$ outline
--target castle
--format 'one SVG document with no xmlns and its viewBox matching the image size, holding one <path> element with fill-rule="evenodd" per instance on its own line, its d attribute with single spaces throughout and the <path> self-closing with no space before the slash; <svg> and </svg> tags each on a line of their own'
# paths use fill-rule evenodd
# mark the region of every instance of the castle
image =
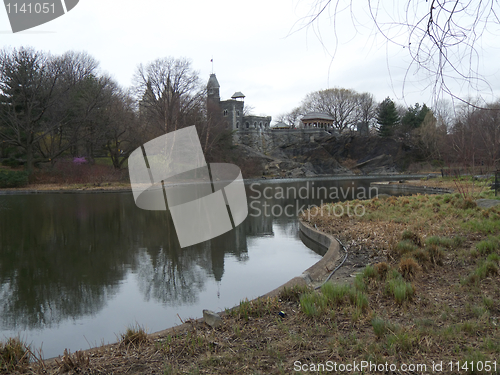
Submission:
<svg viewBox="0 0 500 375">
<path fill-rule="evenodd" d="M 283 129 L 271 128 L 270 125 L 272 120 L 272 116 L 263 116 L 245 115 L 244 110 L 244 100 L 245 96 L 239 91 L 234 93 L 230 99 L 222 101 L 220 97 L 220 86 L 215 74 L 212 73 L 207 84 L 207 109 L 212 110 L 219 111 L 223 118 L 227 120 L 229 129 L 233 131 L 233 142 L 236 144 L 242 144 L 253 148 L 261 152 L 266 153 L 277 147 L 281 147 L 299 142 L 312 141 L 318 137 L 331 135 L 327 127 L 311 126 L 298 129 Z"/>
<path fill-rule="evenodd" d="M 221 101 L 219 92 L 220 86 L 215 74 L 211 73 L 207 86 L 207 100 L 211 105 L 221 109 L 223 117 L 228 121 L 230 129 L 234 131 L 242 129 L 258 129 L 262 130 L 270 128 L 272 117 L 270 116 L 262 116 L 244 115 L 244 100 L 245 96 L 240 92 L 235 92 L 229 100 Z"/>
</svg>

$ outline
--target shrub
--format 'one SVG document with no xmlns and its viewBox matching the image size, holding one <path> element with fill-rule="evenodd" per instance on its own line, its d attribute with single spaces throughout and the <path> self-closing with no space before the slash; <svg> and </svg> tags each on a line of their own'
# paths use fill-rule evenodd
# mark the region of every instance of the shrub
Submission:
<svg viewBox="0 0 500 375">
<path fill-rule="evenodd" d="M 12 188 L 26 186 L 28 183 L 28 172 L 24 171 L 0 171 L 0 188 Z"/>
<path fill-rule="evenodd" d="M 5 166 L 13 168 L 18 167 L 21 163 L 17 160 L 11 157 L 12 158 L 7 159 L 2 161 L 2 166 Z"/>
</svg>

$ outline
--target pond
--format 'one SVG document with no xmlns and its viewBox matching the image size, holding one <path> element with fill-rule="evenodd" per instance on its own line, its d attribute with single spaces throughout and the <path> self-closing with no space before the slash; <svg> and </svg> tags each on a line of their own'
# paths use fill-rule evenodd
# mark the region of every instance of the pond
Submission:
<svg viewBox="0 0 500 375">
<path fill-rule="evenodd" d="M 0 339 L 19 336 L 37 350 L 41 348 L 46 359 L 62 354 L 65 348 L 75 351 L 113 342 L 129 327 L 138 324 L 153 332 L 180 324 L 182 320 L 201 317 L 203 309 L 221 311 L 237 304 L 245 298 L 251 299 L 264 294 L 300 274 L 322 257 L 324 249 L 309 250 L 300 240 L 296 213 L 310 205 L 335 200 L 335 189 L 342 194 L 339 200 L 352 199 L 346 189 L 367 188 L 372 179 L 335 179 L 255 181 L 246 185 L 250 213 L 243 224 L 219 237 L 181 250 L 170 218 L 165 211 L 146 211 L 136 208 L 132 193 L 0 195 Z"/>
</svg>

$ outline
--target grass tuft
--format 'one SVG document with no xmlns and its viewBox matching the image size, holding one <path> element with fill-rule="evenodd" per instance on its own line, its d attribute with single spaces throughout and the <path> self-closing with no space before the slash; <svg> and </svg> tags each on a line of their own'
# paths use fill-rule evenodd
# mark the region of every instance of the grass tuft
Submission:
<svg viewBox="0 0 500 375">
<path fill-rule="evenodd" d="M 135 346 L 139 346 L 149 341 L 148 336 L 144 328 L 137 324 L 136 326 L 128 327 L 125 333 L 122 333 L 120 343 L 123 345 L 127 346 L 131 345 Z"/>
<path fill-rule="evenodd" d="M 90 364 L 90 360 L 88 355 L 81 351 L 78 351 L 73 354 L 66 349 L 65 348 L 63 358 L 59 357 L 60 362 L 56 359 L 55 361 L 58 366 L 58 373 L 64 373 L 68 372 L 73 371 L 73 373 L 79 373 L 88 368 Z"/>
<path fill-rule="evenodd" d="M 387 324 L 382 318 L 376 317 L 371 320 L 371 322 L 375 335 L 379 338 L 383 336 L 384 336 L 387 330 Z"/>
<path fill-rule="evenodd" d="M 406 282 L 400 273 L 394 270 L 391 276 L 386 285 L 386 292 L 394 297 L 396 302 L 400 304 L 411 299 L 414 293 L 413 287 L 410 282 Z"/>
<path fill-rule="evenodd" d="M 403 255 L 407 253 L 411 253 L 419 248 L 413 242 L 409 240 L 403 240 L 399 242 L 398 242 L 395 248 L 396 253 L 399 255 Z"/>
<path fill-rule="evenodd" d="M 29 363 L 29 352 L 25 343 L 22 342 L 20 338 L 9 338 L 6 343 L 0 342 L 0 370 L 5 371 L 11 371 L 16 370 L 23 366 Z"/>
<path fill-rule="evenodd" d="M 416 275 L 421 268 L 417 262 L 412 258 L 403 258 L 399 263 L 399 271 L 402 275 L 405 280 L 413 280 Z"/>
<path fill-rule="evenodd" d="M 497 238 L 491 237 L 491 238 L 481 241 L 480 242 L 476 244 L 476 248 L 479 253 L 483 255 L 485 255 L 490 254 L 495 252 L 500 248 L 500 244 Z"/>
</svg>

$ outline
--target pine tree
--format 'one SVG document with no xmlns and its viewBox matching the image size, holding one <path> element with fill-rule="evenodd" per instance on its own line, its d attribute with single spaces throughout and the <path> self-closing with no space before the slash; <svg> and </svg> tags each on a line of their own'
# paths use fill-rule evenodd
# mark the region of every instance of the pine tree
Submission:
<svg viewBox="0 0 500 375">
<path fill-rule="evenodd" d="M 398 124 L 400 120 L 396 108 L 395 103 L 388 97 L 381 102 L 377 109 L 377 122 L 379 125 L 379 135 L 383 137 L 388 137 L 393 135 L 395 128 Z"/>
<path fill-rule="evenodd" d="M 409 131 L 420 127 L 429 111 L 429 109 L 424 103 L 421 107 L 418 102 L 414 106 L 410 106 L 401 120 L 402 126 Z"/>
</svg>

